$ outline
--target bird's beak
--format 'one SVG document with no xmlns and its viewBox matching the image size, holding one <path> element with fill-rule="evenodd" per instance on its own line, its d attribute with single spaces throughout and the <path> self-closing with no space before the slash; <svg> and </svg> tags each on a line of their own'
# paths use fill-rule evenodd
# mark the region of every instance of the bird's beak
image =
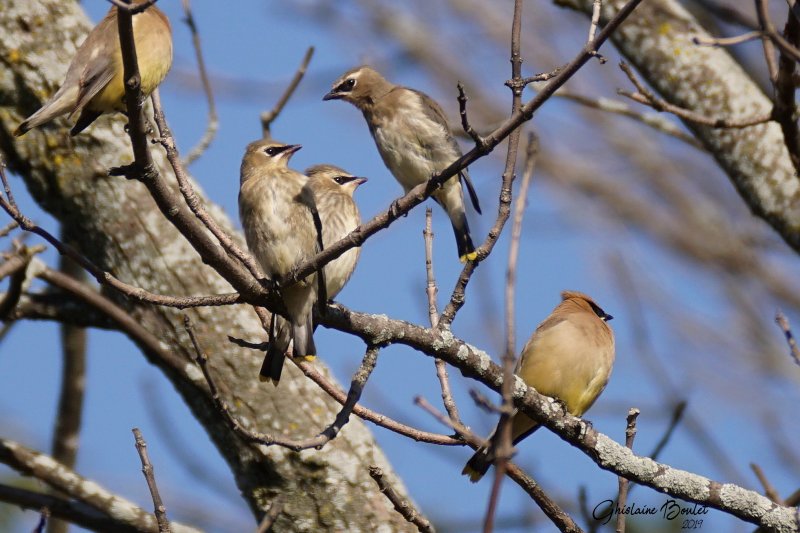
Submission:
<svg viewBox="0 0 800 533">
<path fill-rule="evenodd" d="M 357 179 L 353 180 L 357 187 L 367 182 L 368 180 L 368 178 L 364 177 L 358 177 Z"/>
<path fill-rule="evenodd" d="M 604 320 L 607 322 L 613 319 L 615 317 L 611 316 L 613 315 L 605 314 Z"/>
<path fill-rule="evenodd" d="M 335 92 L 335 90 L 331 90 L 331 91 L 324 95 L 323 97 L 323 101 L 325 101 L 337 99 L 340 99 L 344 96 L 340 93 Z"/>
<path fill-rule="evenodd" d="M 288 156 L 289 156 L 300 150 L 303 146 L 298 144 L 296 145 L 289 145 L 286 149 L 284 153 Z"/>
</svg>

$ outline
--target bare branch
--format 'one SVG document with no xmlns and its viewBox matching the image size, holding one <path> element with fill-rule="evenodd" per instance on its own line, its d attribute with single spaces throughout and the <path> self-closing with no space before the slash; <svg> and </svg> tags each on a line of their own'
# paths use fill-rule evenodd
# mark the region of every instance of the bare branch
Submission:
<svg viewBox="0 0 800 533">
<path fill-rule="evenodd" d="M 206 130 L 197 145 L 190 150 L 183 162 L 184 166 L 189 166 L 205 152 L 215 137 L 219 124 L 213 92 L 203 56 L 200 37 L 190 4 L 190 0 L 182 0 L 182 3 L 185 15 L 185 21 L 190 30 L 201 82 L 208 106 L 208 121 Z"/>
<path fill-rule="evenodd" d="M 648 89 L 644 85 L 635 75 L 630 67 L 622 61 L 620 67 L 636 87 L 638 92 L 634 93 L 618 89 L 619 94 L 646 105 L 650 106 L 657 111 L 671 113 L 685 120 L 693 122 L 714 128 L 745 128 L 768 122 L 773 119 L 773 113 L 770 113 L 741 120 L 735 119 L 711 118 L 674 105 L 659 97 Z"/>
<path fill-rule="evenodd" d="M 266 533 L 270 531 L 274 523 L 277 519 L 281 512 L 285 503 L 285 497 L 281 494 L 276 497 L 272 502 L 264 517 L 260 523 L 256 533 Z"/>
<path fill-rule="evenodd" d="M 636 420 L 640 413 L 639 409 L 630 408 L 627 416 L 626 433 L 626 439 L 625 444 L 628 449 L 632 450 L 634 440 L 636 433 Z M 618 495 L 616 508 L 625 508 L 627 500 L 629 481 L 621 475 L 618 479 Z M 625 533 L 625 529 L 626 525 L 625 520 L 626 513 L 618 513 L 616 523 L 616 533 Z"/>
<path fill-rule="evenodd" d="M 46 508 L 52 517 L 57 517 L 80 527 L 95 531 L 112 531 L 122 533 L 141 533 L 140 529 L 126 522 L 110 517 L 91 506 L 81 502 L 44 494 L 16 487 L 0 484 L 0 500 L 32 511 L 39 511 Z"/>
<path fill-rule="evenodd" d="M 386 480 L 383 473 L 382 469 L 377 466 L 373 465 L 369 467 L 369 474 L 375 481 L 379 487 L 381 492 L 390 500 L 396 510 L 409 522 L 415 525 L 421 533 L 433 533 L 434 529 L 428 520 L 424 518 L 408 499 L 402 498 Z"/>
<path fill-rule="evenodd" d="M 790 354 L 797 365 L 800 365 L 800 350 L 792 332 L 787 318 L 781 311 L 777 311 L 775 318 L 775 321 L 783 332 L 790 350 Z"/>
<path fill-rule="evenodd" d="M 271 127 L 272 123 L 279 115 L 295 91 L 297 87 L 303 78 L 314 53 L 314 46 L 308 48 L 304 57 L 293 78 L 280 98 L 273 108 L 268 112 L 263 112 L 260 118 L 262 126 L 263 135 L 266 139 L 271 136 Z"/>
<path fill-rule="evenodd" d="M 158 524 L 152 515 L 125 499 L 108 491 L 100 485 L 77 474 L 48 456 L 35 451 L 11 440 L 0 438 L 0 461 L 21 473 L 31 475 L 72 498 L 99 510 L 112 519 L 126 524 L 139 530 L 156 531 Z M 175 523 L 172 530 L 176 533 L 198 531 L 190 527 Z"/>
<path fill-rule="evenodd" d="M 170 533 L 171 529 L 169 521 L 166 514 L 166 509 L 161 499 L 156 482 L 153 468 L 147 452 L 147 444 L 141 432 L 138 428 L 133 428 L 132 431 L 135 438 L 135 446 L 140 457 L 142 468 L 154 505 L 154 513 L 158 526 L 159 533 Z"/>
<path fill-rule="evenodd" d="M 359 368 L 353 376 L 347 398 L 335 419 L 328 427 L 315 437 L 299 440 L 269 434 L 250 430 L 244 427 L 233 414 L 230 408 L 223 399 L 217 385 L 210 374 L 207 363 L 208 357 L 200 347 L 191 322 L 188 316 L 184 316 L 184 326 L 195 349 L 195 360 L 201 370 L 210 389 L 213 402 L 232 430 L 246 440 L 267 446 L 275 445 L 285 447 L 295 451 L 313 448 L 320 449 L 338 435 L 342 427 L 346 425 L 369 377 L 374 369 L 380 349 L 372 344 L 368 346 L 365 355 Z"/>
</svg>

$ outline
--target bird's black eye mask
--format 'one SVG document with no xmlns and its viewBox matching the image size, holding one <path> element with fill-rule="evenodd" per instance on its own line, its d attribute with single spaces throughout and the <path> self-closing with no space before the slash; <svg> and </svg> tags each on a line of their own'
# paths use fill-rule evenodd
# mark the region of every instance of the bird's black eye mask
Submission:
<svg viewBox="0 0 800 533">
<path fill-rule="evenodd" d="M 268 147 L 263 150 L 268 156 L 273 157 L 285 151 L 289 148 L 289 145 L 285 145 L 283 146 L 272 146 Z"/>
<path fill-rule="evenodd" d="M 342 185 L 349 183 L 356 180 L 357 178 L 353 176 L 337 176 L 332 179 L 337 183 L 337 184 Z"/>
<path fill-rule="evenodd" d="M 609 321 L 613 319 L 613 316 L 608 314 L 601 308 L 594 303 L 589 301 L 589 304 L 596 315 L 605 321 Z"/>
<path fill-rule="evenodd" d="M 346 93 L 351 92 L 356 85 L 356 78 L 349 78 L 337 86 L 334 90 L 335 93 Z"/>
</svg>

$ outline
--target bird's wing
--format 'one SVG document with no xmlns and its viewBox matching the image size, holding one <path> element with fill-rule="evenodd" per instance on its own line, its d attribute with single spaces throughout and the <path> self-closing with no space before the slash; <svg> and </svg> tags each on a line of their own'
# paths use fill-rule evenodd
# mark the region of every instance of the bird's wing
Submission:
<svg viewBox="0 0 800 533">
<path fill-rule="evenodd" d="M 102 54 L 90 62 L 85 68 L 80 80 L 78 102 L 75 111 L 81 110 L 101 91 L 105 88 L 114 76 L 114 70 L 111 64 L 111 59 Z"/>
<path fill-rule="evenodd" d="M 445 129 L 447 136 L 447 141 L 459 156 L 462 154 L 460 147 L 452 134 L 444 112 L 439 104 L 434 100 L 422 92 L 410 89 L 420 97 L 423 111 L 429 119 L 439 124 Z M 478 213 L 482 214 L 478 197 L 473 185 L 469 173 L 465 167 L 459 174 L 466 188 L 471 200 L 473 206 Z"/>
<path fill-rule="evenodd" d="M 72 115 L 82 110 L 112 79 L 115 71 L 113 64 L 116 55 L 119 55 L 118 33 L 114 26 L 117 22 L 115 10 L 110 10 L 106 16 L 90 34 L 80 48 L 77 54 L 88 54 L 87 59 L 76 57 L 73 61 L 73 65 L 85 64 L 78 80 L 79 91 L 77 104 Z"/>
</svg>

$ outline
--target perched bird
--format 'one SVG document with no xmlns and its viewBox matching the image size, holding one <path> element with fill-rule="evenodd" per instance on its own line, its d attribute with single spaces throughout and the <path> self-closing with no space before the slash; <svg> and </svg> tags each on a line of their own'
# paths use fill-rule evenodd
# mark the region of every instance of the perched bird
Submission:
<svg viewBox="0 0 800 533">
<path fill-rule="evenodd" d="M 303 191 L 304 200 L 313 202 L 312 215 L 315 210 L 319 217 L 321 232 L 322 247 L 326 248 L 345 237 L 359 225 L 361 220 L 359 211 L 353 199 L 353 195 L 357 187 L 366 182 L 367 178 L 357 177 L 342 169 L 332 165 L 315 165 L 305 170 L 309 180 Z M 324 267 L 325 297 L 332 300 L 342 289 L 353 273 L 360 253 L 360 247 L 350 249 Z M 284 352 L 279 353 L 275 350 L 269 350 L 262 366 L 260 375 L 262 379 L 278 384 L 285 357 Z M 275 333 L 280 339 L 276 344 L 277 348 L 288 346 L 289 325 L 281 316 L 275 316 Z"/>
<path fill-rule="evenodd" d="M 89 34 L 79 48 L 68 68 L 65 80 L 55 94 L 37 111 L 23 122 L 14 133 L 16 137 L 57 117 L 68 113 L 71 119 L 78 114 L 78 119 L 70 133 L 74 136 L 81 132 L 103 113 L 118 111 L 125 112 L 123 73 L 123 67 L 117 18 L 117 7 L 112 6 L 108 13 Z M 170 69 L 173 57 L 171 27 L 167 16 L 152 4 L 143 11 L 134 15 L 132 21 L 143 95 L 148 96 L 161 83 Z"/>
<path fill-rule="evenodd" d="M 283 144 L 277 141 L 265 139 L 248 144 L 242 163 L 239 199 L 240 218 L 248 246 L 268 277 L 278 282 L 294 268 L 314 256 L 319 249 L 312 202 L 308 194 L 309 177 L 287 167 L 290 157 L 302 146 Z M 293 356 L 313 359 L 316 353 L 313 337 L 313 307 L 317 298 L 317 275 L 313 274 L 281 290 L 281 295 L 287 310 L 290 327 L 282 334 L 274 328 L 266 359 L 280 367 L 261 374 L 277 383 L 289 341 L 294 340 Z"/>
<path fill-rule="evenodd" d="M 443 112 L 436 102 L 422 92 L 392 84 L 370 67 L 362 66 L 347 72 L 334 83 L 332 90 L 324 96 L 323 100 L 341 99 L 349 102 L 362 111 L 383 161 L 406 192 L 418 185 L 426 182 L 435 174 L 443 170 L 463 155 L 452 135 Z M 459 257 L 463 261 L 476 259 L 476 252 L 470 235 L 459 178 L 455 176 L 446 181 L 432 196 L 446 210 L 454 229 Z M 475 209 L 480 214 L 479 202 L 468 173 L 465 168 L 460 174 L 466 186 Z"/>
<path fill-rule="evenodd" d="M 536 389 L 539 393 L 559 399 L 573 416 L 580 416 L 588 410 L 607 384 L 615 357 L 615 350 L 613 330 L 605 323 L 613 318 L 602 310 L 588 295 L 574 291 L 563 291 L 561 295 L 562 301 L 546 319 L 539 325 L 524 347 L 515 372 L 528 385 Z M 494 451 L 497 439 L 495 431 L 489 438 L 489 447 L 479 448 L 466 465 L 462 473 L 469 476 L 472 482 L 477 482 L 486 472 L 494 460 Z M 538 425 L 525 414 L 518 412 L 512 416 L 512 440 L 514 445 L 537 429 Z"/>
<path fill-rule="evenodd" d="M 359 210 L 353 198 L 354 191 L 362 184 L 366 182 L 367 178 L 355 176 L 340 168 L 332 165 L 315 165 L 305 170 L 305 174 L 309 177 L 309 185 L 321 221 L 323 247 L 327 248 L 352 232 L 361 222 Z M 339 293 L 350 278 L 355 268 L 360 252 L 360 247 L 354 247 L 323 267 L 327 299 L 332 299 Z"/>
</svg>

